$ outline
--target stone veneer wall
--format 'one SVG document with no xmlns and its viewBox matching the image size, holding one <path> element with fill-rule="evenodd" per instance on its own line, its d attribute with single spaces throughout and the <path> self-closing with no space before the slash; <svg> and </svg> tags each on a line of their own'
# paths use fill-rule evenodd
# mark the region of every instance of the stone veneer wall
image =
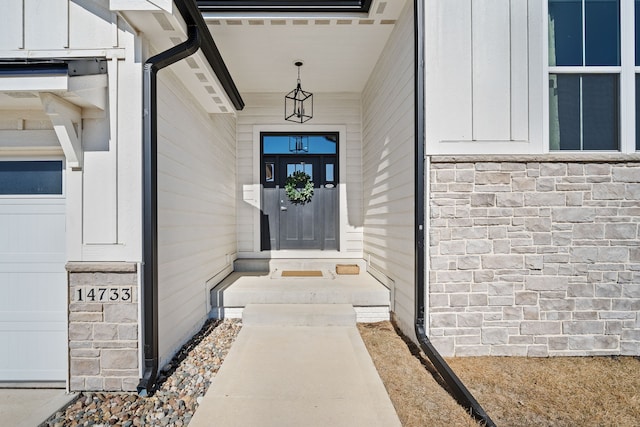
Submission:
<svg viewBox="0 0 640 427">
<path fill-rule="evenodd" d="M 430 167 L 429 328 L 432 341 L 444 356 L 512 355 L 525 356 L 593 355 L 640 355 L 640 155 L 571 155 L 551 154 L 546 156 L 486 156 L 432 157 Z"/>
<path fill-rule="evenodd" d="M 67 264 L 69 287 L 69 343 L 70 365 L 70 391 L 135 391 L 139 377 L 138 288 L 137 267 L 136 263 L 87 263 L 76 262 Z M 94 299 L 99 300 L 98 296 L 102 289 L 107 289 L 102 301 L 92 301 L 87 295 L 92 288 L 94 292 Z M 122 300 L 122 289 L 131 289 L 131 299 Z M 115 296 L 111 289 L 118 289 L 118 299 L 111 301 Z M 83 291 L 83 302 L 78 301 L 79 289 Z"/>
</svg>

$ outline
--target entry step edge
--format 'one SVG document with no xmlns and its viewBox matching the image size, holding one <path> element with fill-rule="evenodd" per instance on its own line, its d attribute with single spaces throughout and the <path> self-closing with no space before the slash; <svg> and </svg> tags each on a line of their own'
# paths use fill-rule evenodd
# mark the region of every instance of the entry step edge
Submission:
<svg viewBox="0 0 640 427">
<path fill-rule="evenodd" d="M 348 304 L 248 304 L 244 309 L 242 316 L 242 320 L 243 326 L 316 326 L 320 327 L 333 326 L 356 326 L 356 313 L 352 305 Z"/>
<path fill-rule="evenodd" d="M 239 272 L 249 272 L 264 273 L 271 272 L 275 270 L 319 270 L 326 269 L 335 272 L 336 264 L 357 264 L 361 271 L 366 271 L 366 263 L 364 259 L 360 258 L 328 258 L 324 259 L 312 258 L 307 259 L 301 258 L 281 258 L 277 259 L 267 258 L 239 258 L 234 261 L 234 271 Z"/>
</svg>

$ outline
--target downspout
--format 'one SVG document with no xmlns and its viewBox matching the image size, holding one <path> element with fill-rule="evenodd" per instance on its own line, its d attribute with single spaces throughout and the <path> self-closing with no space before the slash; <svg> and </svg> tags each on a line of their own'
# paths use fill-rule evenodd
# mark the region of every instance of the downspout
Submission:
<svg viewBox="0 0 640 427">
<path fill-rule="evenodd" d="M 200 49 L 212 68 L 225 92 L 236 109 L 241 111 L 244 107 L 244 103 L 215 43 L 194 0 L 174 0 L 175 5 L 186 23 L 188 40 L 150 58 L 145 62 L 143 72 L 143 222 L 142 335 L 142 346 L 144 354 L 144 371 L 137 387 L 139 395 L 147 395 L 152 389 L 155 383 L 159 365 L 158 346 L 158 263 L 157 188 L 157 111 L 156 106 L 157 84 L 156 76 L 158 71 L 195 53 Z"/>
<path fill-rule="evenodd" d="M 425 37 L 424 4 L 423 0 L 414 0 L 415 50 L 416 69 L 415 74 L 415 221 L 415 333 L 420 346 L 449 388 L 450 392 L 460 405 L 469 411 L 474 418 L 489 427 L 495 427 L 495 424 L 432 344 L 426 333 L 425 318 L 425 226 L 426 222 L 425 207 L 425 124 L 424 120 L 425 104 L 425 50 L 424 43 Z"/>
<path fill-rule="evenodd" d="M 200 33 L 196 24 L 187 22 L 188 39 L 184 42 L 177 45 L 148 59 L 144 64 L 143 75 L 143 282 L 142 333 L 144 357 L 144 373 L 137 387 L 138 394 L 145 396 L 151 391 L 155 383 L 159 365 L 158 349 L 158 238 L 157 183 L 157 74 L 160 70 L 196 53 L 200 47 L 201 43 Z"/>
</svg>

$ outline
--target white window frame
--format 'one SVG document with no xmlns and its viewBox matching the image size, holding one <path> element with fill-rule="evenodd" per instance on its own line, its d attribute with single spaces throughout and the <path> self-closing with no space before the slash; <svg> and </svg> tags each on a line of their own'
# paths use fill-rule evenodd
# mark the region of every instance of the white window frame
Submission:
<svg viewBox="0 0 640 427">
<path fill-rule="evenodd" d="M 612 152 L 607 150 L 582 150 L 578 151 L 566 150 L 555 150 L 551 151 L 550 147 L 549 98 L 549 79 L 551 74 L 619 74 L 619 150 L 613 152 L 625 153 L 636 153 L 636 127 L 635 112 L 636 108 L 635 91 L 635 77 L 636 73 L 640 74 L 640 66 L 635 67 L 635 0 L 620 0 L 620 66 L 549 66 L 549 35 L 548 10 L 549 0 L 544 0 L 543 5 L 543 33 L 545 41 L 543 45 L 543 79 L 543 103 L 544 109 L 543 122 L 544 152 L 563 153 L 563 152 L 608 153 Z"/>
</svg>

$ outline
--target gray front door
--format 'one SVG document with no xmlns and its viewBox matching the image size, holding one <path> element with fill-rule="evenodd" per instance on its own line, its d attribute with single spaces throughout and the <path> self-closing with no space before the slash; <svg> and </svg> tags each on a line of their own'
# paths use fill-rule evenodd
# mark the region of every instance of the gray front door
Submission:
<svg viewBox="0 0 640 427">
<path fill-rule="evenodd" d="M 264 145 L 265 135 L 263 135 L 262 171 L 262 219 L 261 230 L 262 250 L 312 249 L 321 250 L 338 250 L 338 214 L 337 157 L 335 153 L 336 146 L 333 153 L 318 153 L 299 150 L 292 152 L 271 152 L 276 150 Z M 301 171 L 310 176 L 313 183 L 313 197 L 306 203 L 297 203 L 290 200 L 285 191 L 286 179 L 297 171 Z M 276 134 L 273 139 L 289 137 L 290 135 Z M 270 134 L 266 134 L 266 142 L 270 142 Z M 322 135 L 314 135 L 316 139 L 325 137 Z M 331 151 L 326 149 L 321 150 L 317 147 L 315 151 Z M 332 141 L 337 146 L 337 140 Z M 331 140 L 335 138 L 331 133 Z"/>
</svg>

